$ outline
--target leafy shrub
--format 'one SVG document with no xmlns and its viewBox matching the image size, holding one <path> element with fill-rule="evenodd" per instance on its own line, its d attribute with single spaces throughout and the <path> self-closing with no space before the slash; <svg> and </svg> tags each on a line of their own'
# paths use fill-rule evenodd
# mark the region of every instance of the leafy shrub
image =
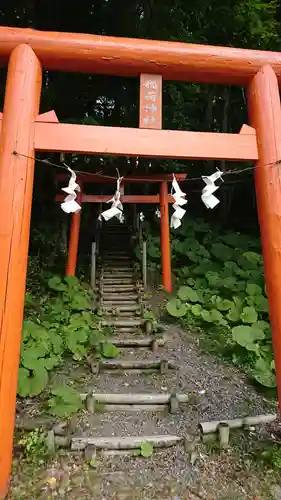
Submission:
<svg viewBox="0 0 281 500">
<path fill-rule="evenodd" d="M 71 355 L 73 359 L 79 361 L 86 357 L 89 351 L 93 349 L 99 354 L 105 341 L 105 332 L 99 328 L 99 319 L 91 310 L 91 296 L 89 291 L 81 285 L 77 278 L 68 276 L 62 279 L 57 276 L 53 276 L 48 281 L 49 294 L 38 301 L 29 291 L 26 296 L 26 310 L 28 317 L 23 324 L 18 385 L 18 394 L 22 397 L 33 397 L 38 395 L 47 387 L 49 379 L 49 372 L 58 366 L 62 361 L 64 356 Z M 107 346 L 103 351 L 108 355 L 109 350 Z M 112 345 L 111 353 L 117 348 Z"/>
<path fill-rule="evenodd" d="M 52 415 L 61 418 L 65 418 L 70 416 L 75 413 L 82 408 L 82 401 L 79 393 L 74 389 L 70 387 L 65 385 L 60 386 L 56 387 L 51 391 L 52 396 L 48 399 L 49 413 Z"/>
<path fill-rule="evenodd" d="M 204 329 L 211 335 L 212 329 L 221 328 L 225 333 L 225 341 L 232 350 L 234 362 L 243 362 L 248 368 L 251 375 L 261 384 L 267 387 L 272 387 L 276 385 L 268 310 L 268 303 L 265 291 L 262 257 L 260 253 L 259 241 L 238 233 L 230 232 L 222 234 L 212 233 L 211 227 L 204 222 L 199 220 L 193 221 L 186 218 L 180 230 L 176 232 L 172 243 L 175 274 L 182 285 L 178 290 L 177 297 L 169 300 L 166 307 L 169 315 L 180 318 L 185 326 L 196 325 Z"/>
<path fill-rule="evenodd" d="M 23 451 L 26 459 L 30 462 L 43 463 L 49 453 L 47 448 L 45 432 L 41 429 L 35 429 L 35 430 L 25 435 L 20 439 L 18 444 L 23 447 Z"/>
</svg>

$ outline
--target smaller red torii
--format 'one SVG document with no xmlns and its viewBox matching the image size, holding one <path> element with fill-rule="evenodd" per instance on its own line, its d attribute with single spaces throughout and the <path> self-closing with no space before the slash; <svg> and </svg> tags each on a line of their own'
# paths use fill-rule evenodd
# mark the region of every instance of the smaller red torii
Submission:
<svg viewBox="0 0 281 500">
<path fill-rule="evenodd" d="M 168 182 L 172 182 L 173 178 L 173 174 L 155 174 L 157 175 L 145 176 L 144 175 L 136 176 L 132 175 L 123 177 L 122 184 L 127 183 L 160 183 L 160 194 L 154 195 L 121 195 L 121 203 L 160 204 L 160 223 L 161 259 L 162 269 L 162 283 L 165 290 L 171 293 L 172 289 L 171 254 L 170 249 L 169 210 L 168 204 L 175 202 L 174 198 L 168 194 Z M 81 191 L 78 193 L 77 200 L 80 205 L 87 203 L 106 203 L 113 197 L 108 195 L 91 195 L 83 193 L 83 185 L 86 183 L 115 183 L 117 178 L 89 173 L 90 174 L 82 173 L 77 175 L 77 182 L 79 183 Z M 66 275 L 74 276 L 76 273 L 81 217 L 81 210 L 77 213 L 72 215 L 68 251 L 66 271 Z M 62 181 L 67 180 L 69 176 L 67 173 L 56 174 L 56 181 Z M 175 174 L 177 181 L 184 181 L 188 174 Z M 58 194 L 55 201 L 62 202 L 65 198 L 65 194 Z"/>
</svg>

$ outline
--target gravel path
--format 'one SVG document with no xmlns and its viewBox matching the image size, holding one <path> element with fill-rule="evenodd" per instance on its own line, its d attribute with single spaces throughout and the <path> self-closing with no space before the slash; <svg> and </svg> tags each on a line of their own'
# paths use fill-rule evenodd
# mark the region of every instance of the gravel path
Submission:
<svg viewBox="0 0 281 500">
<path fill-rule="evenodd" d="M 249 385 L 245 377 L 233 367 L 221 364 L 211 356 L 201 354 L 196 337 L 173 326 L 166 329 L 167 342 L 155 356 L 147 349 L 122 349 L 121 358 L 126 359 L 168 359 L 176 365 L 177 370 L 170 370 L 166 376 L 158 373 L 143 375 L 125 374 L 120 376 L 101 373 L 97 376 L 93 376 L 88 367 L 66 367 L 57 377 L 62 380 L 74 380 L 75 386 L 82 392 L 93 390 L 100 393 L 161 392 L 177 391 L 183 393 L 193 393 L 189 403 L 181 406 L 180 411 L 175 414 L 164 412 L 130 412 L 98 413 L 91 415 L 85 411 L 80 413 L 75 436 L 135 436 L 139 435 L 168 434 L 193 437 L 197 432 L 198 422 L 204 420 L 225 419 L 273 412 L 272 406 Z M 205 455 L 201 448 L 197 450 L 196 463 L 192 465 L 189 456 L 181 445 L 168 449 L 155 451 L 149 459 L 125 455 L 110 456 L 98 455 L 93 470 L 83 460 L 80 453 L 76 455 L 68 453 L 53 463 L 52 468 L 43 471 L 43 477 L 48 476 L 56 477 L 56 487 L 51 490 L 53 497 L 106 500 L 113 499 L 125 500 L 142 499 L 181 500 L 202 498 L 206 500 L 254 499 L 253 490 L 259 493 L 258 499 L 272 499 L 267 489 L 264 495 L 261 479 L 244 466 L 240 476 L 247 477 L 242 482 L 230 474 L 238 465 L 235 457 L 233 466 L 231 451 L 224 453 L 214 462 Z M 50 490 L 49 484 L 45 484 L 42 478 L 42 489 L 36 492 L 36 496 L 20 496 L 20 489 L 24 480 L 24 466 L 15 475 L 10 498 L 46 498 L 46 492 Z M 62 479 L 66 474 L 68 478 L 67 485 L 61 486 Z M 71 484 L 75 476 L 79 484 Z M 34 412 L 31 404 L 29 411 Z"/>
</svg>

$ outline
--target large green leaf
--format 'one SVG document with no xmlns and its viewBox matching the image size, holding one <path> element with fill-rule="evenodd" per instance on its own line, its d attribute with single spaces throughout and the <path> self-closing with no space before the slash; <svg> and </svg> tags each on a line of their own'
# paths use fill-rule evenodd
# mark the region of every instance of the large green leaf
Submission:
<svg viewBox="0 0 281 500">
<path fill-rule="evenodd" d="M 71 308 L 74 310 L 79 310 L 88 309 L 89 307 L 89 302 L 87 298 L 81 294 L 75 294 L 71 302 Z"/>
<path fill-rule="evenodd" d="M 248 248 L 249 244 L 249 240 L 246 236 L 236 232 L 232 232 L 234 233 L 229 233 L 224 235 L 220 237 L 221 241 L 230 246 L 236 248 L 243 247 Z"/>
<path fill-rule="evenodd" d="M 196 290 L 193 290 L 191 287 L 187 286 L 182 286 L 178 291 L 178 296 L 182 301 L 199 302 L 200 302 L 200 298 Z"/>
<path fill-rule="evenodd" d="M 44 358 L 48 351 L 45 349 L 44 345 L 40 346 L 40 345 L 31 346 L 27 345 L 23 345 L 23 347 L 21 351 L 21 362 L 24 367 L 31 370 L 34 368 L 34 363 L 36 363 L 37 362 L 39 358 Z"/>
<path fill-rule="evenodd" d="M 217 309 L 205 310 L 203 309 L 201 312 L 201 316 L 203 320 L 209 323 L 213 323 L 219 325 L 226 326 L 227 324 L 226 320 L 225 320 L 220 312 L 221 311 L 215 310 Z"/>
<path fill-rule="evenodd" d="M 62 354 L 62 353 L 64 349 L 64 343 L 63 339 L 59 333 L 55 330 L 50 329 L 49 334 L 51 344 L 53 352 L 56 354 Z"/>
<path fill-rule="evenodd" d="M 243 257 L 244 257 L 248 260 L 257 265 L 263 266 L 263 260 L 262 255 L 252 251 L 248 251 L 243 253 Z"/>
<path fill-rule="evenodd" d="M 266 297 L 262 295 L 259 295 L 255 296 L 255 306 L 257 310 L 257 311 L 262 312 L 268 313 L 269 311 L 269 306 L 268 301 Z"/>
<path fill-rule="evenodd" d="M 84 317 L 83 313 L 74 313 L 73 315 L 72 313 L 70 320 L 70 324 L 72 328 L 77 329 L 86 326 L 88 326 L 89 322 L 87 321 L 87 317 Z"/>
<path fill-rule="evenodd" d="M 211 248 L 211 252 L 218 260 L 225 261 L 231 261 L 233 256 L 233 249 L 227 246 L 222 243 L 214 243 Z"/>
<path fill-rule="evenodd" d="M 53 369 L 55 367 L 59 365 L 61 361 L 61 358 L 62 357 L 53 355 L 47 358 L 44 358 L 44 362 L 46 370 L 49 371 Z"/>
<path fill-rule="evenodd" d="M 67 290 L 67 286 L 66 284 L 62 282 L 61 278 L 57 276 L 53 276 L 55 277 L 50 278 L 48 282 L 48 284 L 49 288 L 53 290 L 62 292 Z"/>
<path fill-rule="evenodd" d="M 34 363 L 34 370 L 30 371 L 24 368 L 19 368 L 18 387 L 18 393 L 22 398 L 27 396 L 32 397 L 38 396 L 44 390 L 48 383 L 48 375 L 47 371 L 43 365 L 39 363 L 37 359 L 37 367 Z"/>
<path fill-rule="evenodd" d="M 242 311 L 242 307 L 239 307 L 238 305 L 234 303 L 232 307 L 229 310 L 227 314 L 227 319 L 232 322 L 235 323 L 240 321 L 240 316 Z"/>
<path fill-rule="evenodd" d="M 217 288 L 218 288 L 222 285 L 223 281 L 220 277 L 218 272 L 210 271 L 208 271 L 205 276 L 208 282 L 210 287 Z"/>
<path fill-rule="evenodd" d="M 185 277 L 189 277 L 190 275 L 190 270 L 189 266 L 183 266 L 185 267 L 181 267 L 175 270 L 178 274 L 180 276 Z"/>
<path fill-rule="evenodd" d="M 193 306 L 192 304 L 191 310 L 190 308 L 192 314 L 195 316 L 200 317 L 202 312 L 202 306 L 199 304 L 194 304 Z"/>
<path fill-rule="evenodd" d="M 193 269 L 193 273 L 197 275 L 203 275 L 205 276 L 208 271 L 210 271 L 217 272 L 215 271 L 219 270 L 219 266 L 210 260 L 206 259 L 203 259 L 198 266 Z"/>
<path fill-rule="evenodd" d="M 168 302 L 166 306 L 167 311 L 171 316 L 176 317 L 182 317 L 186 314 L 188 309 L 186 305 L 183 303 L 182 303 L 180 299 L 179 299 L 174 298 L 169 301 Z"/>
<path fill-rule="evenodd" d="M 264 332 L 258 329 L 251 326 L 245 325 L 240 325 L 232 328 L 232 337 L 235 342 L 244 347 L 248 350 L 257 352 L 257 344 L 255 344 L 255 341 L 264 339 Z"/>
<path fill-rule="evenodd" d="M 189 258 L 190 261 L 195 263 L 199 263 L 202 259 L 201 254 L 200 256 L 197 252 L 193 251 L 195 252 L 191 251 L 187 251 L 185 255 Z"/>
<path fill-rule="evenodd" d="M 75 352 L 75 351 L 79 344 L 81 344 L 85 343 L 88 339 L 89 332 L 86 328 L 74 329 L 67 327 L 66 327 L 64 331 L 65 333 L 65 341 L 70 351 Z"/>
<path fill-rule="evenodd" d="M 273 388 L 276 387 L 276 378 L 272 368 L 263 358 L 260 357 L 256 360 L 254 368 L 252 371 L 252 373 L 255 379 L 262 385 L 269 388 Z"/>
<path fill-rule="evenodd" d="M 18 386 L 17 391 L 20 397 L 25 397 L 29 396 L 30 390 L 29 374 L 30 374 L 29 370 L 25 368 L 21 367 L 20 367 L 18 371 Z"/>
<path fill-rule="evenodd" d="M 82 401 L 79 393 L 74 389 L 66 385 L 62 385 L 55 388 L 51 391 L 52 395 L 48 402 L 49 408 L 49 412 L 53 415 L 59 417 L 67 417 L 75 413 L 82 408 Z"/>
<path fill-rule="evenodd" d="M 265 337 L 271 339 L 271 331 L 270 324 L 267 322 L 263 320 L 258 320 L 257 322 L 252 324 L 252 327 L 262 331 L 265 333 Z"/>
<path fill-rule="evenodd" d="M 220 311 L 225 311 L 229 310 L 233 307 L 235 306 L 234 302 L 230 300 L 226 299 L 222 299 L 220 296 L 214 295 L 211 300 L 212 303 L 215 307 L 217 309 Z"/>
<path fill-rule="evenodd" d="M 262 295 L 262 288 L 258 285 L 252 283 L 248 283 L 246 287 L 246 293 L 251 296 L 255 296 Z"/>
<path fill-rule="evenodd" d="M 64 279 L 65 283 L 71 288 L 78 288 L 80 287 L 80 283 L 78 278 L 74 276 L 65 276 Z"/>
<path fill-rule="evenodd" d="M 89 342 L 91 346 L 92 347 L 96 347 L 94 348 L 100 347 L 101 341 L 102 340 L 107 336 L 105 336 L 103 331 L 96 329 L 92 330 L 91 329 L 89 336 Z"/>
<path fill-rule="evenodd" d="M 42 367 L 40 367 L 40 368 L 34 371 L 32 376 L 30 379 L 30 394 L 29 392 L 30 397 L 34 397 L 41 393 L 47 387 L 48 383 L 48 373 L 46 369 Z"/>
<path fill-rule="evenodd" d="M 244 270 L 246 271 L 251 270 L 256 270 L 257 268 L 257 264 L 246 258 L 242 255 L 241 254 L 238 258 L 237 262 L 240 267 Z"/>
<path fill-rule="evenodd" d="M 48 333 L 46 329 L 41 325 L 31 320 L 25 320 L 23 323 L 23 338 L 25 341 L 28 337 L 32 337 L 35 341 L 36 340 L 48 339 Z"/>
<path fill-rule="evenodd" d="M 70 312 L 66 311 L 65 310 L 65 305 L 61 297 L 56 297 L 56 298 L 50 301 L 50 315 L 51 317 L 58 316 L 60 320 L 63 316 L 63 314 L 66 312 L 68 316 Z"/>
<path fill-rule="evenodd" d="M 248 324 L 255 323 L 258 319 L 258 315 L 254 307 L 244 307 L 240 317 L 243 323 L 250 323 Z"/>
<path fill-rule="evenodd" d="M 240 291 L 244 289 L 244 284 L 240 282 L 239 283 L 235 276 L 229 276 L 222 280 L 222 286 L 227 289 L 232 290 L 230 291 L 236 292 Z"/>
<path fill-rule="evenodd" d="M 115 358 L 120 354 L 120 350 L 113 344 L 108 342 L 104 342 L 101 346 L 101 353 L 103 357 L 108 358 Z"/>
</svg>

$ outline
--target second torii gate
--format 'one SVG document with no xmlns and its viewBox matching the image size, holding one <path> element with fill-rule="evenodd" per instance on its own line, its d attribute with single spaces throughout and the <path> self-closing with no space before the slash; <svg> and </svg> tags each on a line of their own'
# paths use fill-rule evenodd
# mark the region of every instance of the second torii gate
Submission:
<svg viewBox="0 0 281 500">
<path fill-rule="evenodd" d="M 175 202 L 174 198 L 168 194 L 168 182 L 172 182 L 173 174 L 161 174 L 157 175 L 136 175 L 124 176 L 122 182 L 121 186 L 131 183 L 135 184 L 148 183 L 160 184 L 160 194 L 156 195 L 126 195 L 121 193 L 121 203 L 148 204 L 160 204 L 160 237 L 161 249 L 162 281 L 163 287 L 166 291 L 171 292 L 172 288 L 171 254 L 170 249 L 169 210 L 168 204 Z M 113 197 L 106 195 L 91 195 L 83 193 L 83 186 L 87 183 L 113 183 L 117 181 L 112 177 L 88 173 L 90 174 L 78 174 L 77 181 L 80 186 L 80 191 L 77 199 L 80 205 L 87 203 L 106 203 Z M 66 275 L 75 276 L 78 252 L 79 239 L 81 216 L 81 210 L 77 213 L 72 215 L 70 231 L 68 251 L 66 271 Z M 68 174 L 58 174 L 56 177 L 57 181 L 64 181 L 69 177 Z M 178 182 L 186 180 L 187 174 L 176 174 L 175 176 Z M 56 201 L 62 202 L 66 196 L 59 193 L 56 197 Z"/>
</svg>

